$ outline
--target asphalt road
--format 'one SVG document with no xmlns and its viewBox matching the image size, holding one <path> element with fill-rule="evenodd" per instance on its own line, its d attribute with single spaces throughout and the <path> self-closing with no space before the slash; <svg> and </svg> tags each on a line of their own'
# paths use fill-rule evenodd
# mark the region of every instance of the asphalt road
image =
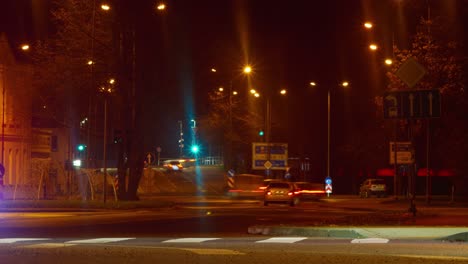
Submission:
<svg viewBox="0 0 468 264">
<path fill-rule="evenodd" d="M 424 241 L 379 243 L 355 243 L 351 240 L 311 239 L 297 237 L 287 238 L 270 238 L 231 238 L 227 239 L 215 238 L 196 239 L 190 238 L 171 239 L 165 238 L 139 239 L 123 238 L 111 240 L 100 239 L 90 240 L 83 240 L 72 238 L 67 240 L 61 239 L 20 241 L 0 244 L 0 257 L 1 263 L 240 263 L 349 263 L 468 263 L 468 245 L 459 243 L 451 244 Z"/>
<path fill-rule="evenodd" d="M 390 199 L 360 199 L 356 197 L 333 197 L 320 201 L 305 202 L 295 207 L 284 205 L 273 205 L 266 207 L 258 200 L 234 200 L 217 197 L 166 196 L 158 199 L 169 199 L 175 203 L 174 207 L 125 210 L 104 210 L 76 211 L 68 209 L 31 210 L 25 209 L 0 212 L 0 263 L 316 263 L 468 263 L 468 246 L 467 242 L 423 240 L 414 239 L 410 240 L 376 238 L 372 239 L 326 237 L 254 235 L 247 232 L 251 226 L 304 226 L 313 227 L 336 226 L 386 226 L 415 228 L 419 225 L 426 225 L 424 232 L 431 233 L 431 228 L 427 229 L 428 222 L 434 229 L 456 223 L 468 226 L 467 208 L 446 205 L 421 207 L 416 218 L 406 212 L 406 202 L 394 202 Z"/>
</svg>

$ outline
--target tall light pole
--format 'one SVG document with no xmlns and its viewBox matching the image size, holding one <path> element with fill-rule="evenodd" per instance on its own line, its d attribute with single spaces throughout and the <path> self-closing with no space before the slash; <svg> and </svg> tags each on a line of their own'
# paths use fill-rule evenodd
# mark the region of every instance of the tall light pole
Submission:
<svg viewBox="0 0 468 264">
<path fill-rule="evenodd" d="M 114 91 L 113 86 L 115 82 L 115 80 L 110 78 L 109 82 L 109 86 L 106 87 L 104 86 L 100 88 L 100 93 L 101 91 L 104 97 L 104 114 L 103 135 L 103 188 L 103 202 L 105 203 L 107 199 L 107 118 L 108 98 Z"/>
<path fill-rule="evenodd" d="M 227 167 L 232 167 L 232 145 L 233 123 L 233 97 L 237 95 L 238 93 L 233 88 L 233 84 L 235 80 L 236 79 L 240 76 L 243 76 L 252 74 L 253 70 L 251 66 L 247 64 L 242 69 L 242 74 L 237 74 L 231 77 L 229 81 L 229 85 L 228 104 L 229 105 L 228 112 L 228 144 L 227 155 L 228 162 L 224 162 L 227 163 Z M 216 68 L 211 68 L 211 72 L 213 73 L 217 73 L 218 72 Z M 219 91 L 219 92 L 223 92 L 225 90 L 221 87 L 220 86 Z M 227 168 L 230 169 L 232 168 Z"/>
<path fill-rule="evenodd" d="M 271 156 L 270 144 L 271 138 L 271 126 L 272 122 L 271 105 L 271 94 L 266 93 L 266 99 L 265 124 L 264 123 L 265 129 L 265 140 L 267 152 L 267 162 L 270 162 Z M 251 89 L 250 92 L 254 97 L 258 98 L 260 97 L 260 93 L 253 89 Z M 283 89 L 279 91 L 280 95 L 284 96 L 288 93 L 286 89 Z M 270 175 L 270 169 L 266 167 L 265 175 L 268 176 Z"/>
<path fill-rule="evenodd" d="M 326 177 L 329 178 L 330 176 L 330 171 L 331 143 L 331 90 L 329 87 L 327 94 L 327 150 L 326 171 Z M 345 88 L 349 86 L 349 82 L 348 81 L 344 81 L 339 85 Z M 318 84 L 315 82 L 310 82 L 310 86 L 314 87 Z"/>
</svg>

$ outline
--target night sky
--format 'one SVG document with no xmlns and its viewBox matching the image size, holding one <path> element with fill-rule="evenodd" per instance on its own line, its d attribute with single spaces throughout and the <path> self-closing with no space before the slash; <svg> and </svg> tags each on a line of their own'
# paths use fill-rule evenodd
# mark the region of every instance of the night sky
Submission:
<svg viewBox="0 0 468 264">
<path fill-rule="evenodd" d="M 395 0 L 305 0 L 283 1 L 249 0 L 174 0 L 166 2 L 168 7 L 164 14 L 142 13 L 139 17 L 138 39 L 141 43 L 140 60 L 145 66 L 145 71 L 141 73 L 146 83 L 149 122 L 146 143 L 148 149 L 161 145 L 164 156 L 177 156 L 178 120 L 189 120 L 206 114 L 208 93 L 221 85 L 227 86 L 230 80 L 246 62 L 255 68 L 251 83 L 260 89 L 272 91 L 282 88 L 288 89 L 287 100 L 273 99 L 273 120 L 280 128 L 272 133 L 272 141 L 289 142 L 290 156 L 309 157 L 321 164 L 325 164 L 326 147 L 327 93 L 329 88 L 332 95 L 332 145 L 340 144 L 346 137 L 347 131 L 365 125 L 374 111 L 371 107 L 374 96 L 383 92 L 385 80 L 375 81 L 375 73 L 383 75 L 385 66 L 375 70 L 372 61 L 377 58 L 383 58 L 391 49 L 392 36 L 398 46 L 403 48 L 409 45 L 409 35 L 415 31 L 418 20 L 427 13 L 426 0 L 401 1 Z M 1 31 L 6 32 L 11 42 L 15 45 L 23 41 L 46 38 L 51 27 L 47 18 L 47 0 L 2 0 Z M 440 14 L 450 17 L 458 27 L 453 31 L 459 35 L 466 29 L 467 3 L 462 0 L 431 0 L 433 16 Z M 382 44 L 379 54 L 371 54 L 367 47 L 371 38 Z M 362 24 L 365 20 L 375 21 L 377 30 L 371 34 L 363 29 Z M 240 77 L 233 84 L 239 90 L 248 89 Z M 345 91 L 338 84 L 343 80 L 348 80 L 352 85 Z M 140 0 L 143 6 L 153 7 L 153 1 Z M 308 84 L 311 80 L 320 84 L 314 88 Z M 209 71 L 213 67 L 219 70 L 215 75 Z M 463 21 L 461 14 L 466 14 Z"/>
</svg>

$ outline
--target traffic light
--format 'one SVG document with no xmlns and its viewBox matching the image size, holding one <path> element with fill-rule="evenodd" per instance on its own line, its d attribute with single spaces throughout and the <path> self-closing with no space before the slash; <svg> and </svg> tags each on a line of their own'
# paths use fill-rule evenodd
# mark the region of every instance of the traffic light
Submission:
<svg viewBox="0 0 468 264">
<path fill-rule="evenodd" d="M 264 131 L 262 130 L 261 129 L 258 133 L 259 136 L 264 136 Z"/>
<path fill-rule="evenodd" d="M 191 147 L 191 151 L 192 153 L 197 154 L 200 150 L 198 145 L 194 145 L 192 146 Z"/>
<path fill-rule="evenodd" d="M 80 152 L 82 152 L 86 150 L 86 145 L 82 144 L 78 144 L 80 145 L 77 145 L 77 150 Z"/>
</svg>

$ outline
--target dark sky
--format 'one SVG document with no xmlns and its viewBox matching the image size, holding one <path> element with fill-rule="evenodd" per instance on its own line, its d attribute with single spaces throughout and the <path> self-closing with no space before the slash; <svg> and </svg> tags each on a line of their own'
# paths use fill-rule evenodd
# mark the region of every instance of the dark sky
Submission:
<svg viewBox="0 0 468 264">
<path fill-rule="evenodd" d="M 372 112 L 369 106 L 373 100 L 373 96 L 382 92 L 382 82 L 375 81 L 373 60 L 383 57 L 390 50 L 392 37 L 401 48 L 406 46 L 419 18 L 427 14 L 426 0 L 306 0 L 284 1 L 250 0 L 173 0 L 167 2 L 168 8 L 163 15 L 150 12 L 141 13 L 137 32 L 141 47 L 140 59 L 146 69 L 142 74 L 148 89 L 148 128 L 147 148 L 162 146 L 165 156 L 177 155 L 178 120 L 190 120 L 206 113 L 207 93 L 220 85 L 226 86 L 246 61 L 254 67 L 253 84 L 264 90 L 274 91 L 280 88 L 288 89 L 288 100 L 273 99 L 273 121 L 282 127 L 272 133 L 272 141 L 289 142 L 291 156 L 306 156 L 323 159 L 326 151 L 327 93 L 329 88 L 332 93 L 332 133 L 334 144 L 338 144 L 346 138 L 347 131 L 365 124 Z M 1 4 L 0 31 L 5 31 L 14 45 L 30 39 L 46 38 L 49 27 L 46 12 L 49 0 L 3 0 Z M 442 14 L 454 20 L 454 35 L 464 32 L 467 13 L 465 0 L 430 0 L 432 15 Z M 378 54 L 371 55 L 367 48 L 370 38 L 378 41 L 383 46 Z M 362 23 L 366 20 L 376 21 L 376 30 L 372 34 L 363 30 Z M 346 79 L 351 83 L 349 90 L 344 92 L 337 84 Z M 239 89 L 246 85 L 242 78 L 236 78 L 233 85 Z M 153 6 L 154 1 L 138 0 L 141 5 Z M 312 80 L 319 84 L 315 89 L 307 85 Z M 219 70 L 215 76 L 209 71 L 213 67 Z"/>
</svg>

